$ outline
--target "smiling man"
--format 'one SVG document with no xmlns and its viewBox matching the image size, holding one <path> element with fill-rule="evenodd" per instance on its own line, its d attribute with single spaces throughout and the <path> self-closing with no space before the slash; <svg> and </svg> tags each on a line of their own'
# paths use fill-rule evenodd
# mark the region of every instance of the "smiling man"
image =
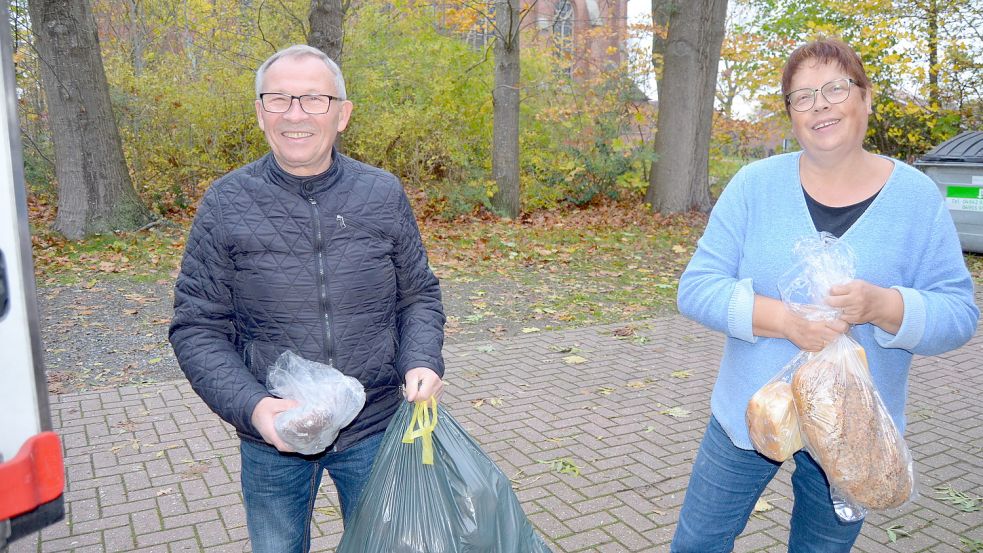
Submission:
<svg viewBox="0 0 983 553">
<path fill-rule="evenodd" d="M 331 152 L 337 137 L 347 127 L 353 108 L 352 102 L 346 100 L 343 80 L 335 75 L 324 59 L 313 55 L 293 56 L 286 54 L 258 71 L 256 84 L 257 96 L 255 107 L 260 128 L 264 131 L 267 141 L 278 164 L 288 173 L 298 176 L 314 176 L 326 171 L 333 162 Z"/>
<path fill-rule="evenodd" d="M 382 434 L 400 402 L 426 400 L 442 391 L 444 316 L 438 282 L 431 270 L 409 202 L 396 176 L 341 155 L 334 146 L 338 135 L 347 127 L 353 109 L 339 67 L 321 51 L 301 44 L 275 53 L 257 69 L 255 111 L 271 152 L 260 159 L 220 178 L 207 190 L 192 225 L 175 290 L 175 312 L 169 335 L 180 365 L 197 393 L 213 411 L 234 427 L 241 440 L 241 479 L 249 533 L 254 553 L 309 551 L 311 514 L 324 469 L 337 487 L 343 519 L 352 514 L 367 480 Z M 286 351 L 335 368 L 361 382 L 367 395 L 364 408 L 323 453 L 303 456 L 292 451 L 275 430 L 274 419 L 297 402 L 273 396 L 266 387 L 270 366 Z"/>
</svg>

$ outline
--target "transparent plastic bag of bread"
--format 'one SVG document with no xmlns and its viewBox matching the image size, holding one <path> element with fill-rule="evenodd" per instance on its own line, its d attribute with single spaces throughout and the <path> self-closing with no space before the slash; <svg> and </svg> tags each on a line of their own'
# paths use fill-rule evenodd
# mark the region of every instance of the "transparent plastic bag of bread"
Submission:
<svg viewBox="0 0 983 553">
<path fill-rule="evenodd" d="M 298 400 L 299 406 L 278 415 L 275 420 L 275 428 L 279 436 L 299 453 L 308 455 L 320 453 L 335 441 L 339 431 L 351 423 L 364 406 L 365 394 L 363 386 L 357 379 L 346 376 L 331 366 L 308 360 L 290 351 L 285 351 L 269 370 L 267 385 L 271 393 L 281 398 Z"/>
<path fill-rule="evenodd" d="M 774 461 L 783 462 L 803 447 L 790 381 L 795 371 L 809 356 L 803 351 L 794 358 L 774 377 L 754 394 L 749 402 L 746 412 L 746 421 L 752 443 L 758 452 Z"/>
<path fill-rule="evenodd" d="M 854 279 L 856 260 L 855 254 L 848 244 L 840 241 L 834 235 L 824 232 L 797 241 L 793 249 L 793 255 L 797 261 L 780 279 L 779 292 L 785 306 L 794 313 L 809 320 L 832 320 L 838 315 L 837 311 L 824 302 L 832 286 L 849 282 Z"/>
<path fill-rule="evenodd" d="M 859 520 L 870 510 L 882 510 L 900 506 L 915 497 L 914 472 L 911 454 L 882 401 L 871 378 L 863 348 L 847 335 L 843 335 L 800 366 L 792 377 L 792 392 L 804 446 L 823 469 L 831 485 L 831 494 L 838 516 L 844 520 Z"/>
</svg>

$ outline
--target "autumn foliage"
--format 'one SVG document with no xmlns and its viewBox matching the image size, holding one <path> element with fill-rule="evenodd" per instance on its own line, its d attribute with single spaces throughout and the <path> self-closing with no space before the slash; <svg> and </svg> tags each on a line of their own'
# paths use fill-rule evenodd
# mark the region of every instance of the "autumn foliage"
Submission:
<svg viewBox="0 0 983 553">
<path fill-rule="evenodd" d="M 253 73 L 262 60 L 282 46 L 306 41 L 308 1 L 246 2 L 237 0 L 141 1 L 93 0 L 114 109 L 133 182 L 147 206 L 171 220 L 188 216 L 213 179 L 262 155 L 267 148 L 254 120 Z M 840 34 L 861 52 L 876 89 L 868 145 L 871 150 L 911 160 L 937 143 L 981 122 L 980 46 L 969 39 L 982 14 L 972 3 L 865 0 L 847 3 L 823 0 L 801 5 L 775 0 L 734 0 L 723 50 L 708 185 L 721 187 L 736 164 L 795 147 L 776 89 L 782 62 L 795 45 L 819 34 Z M 418 200 L 423 217 L 448 219 L 483 212 L 496 188 L 491 178 L 492 70 L 487 3 L 468 0 L 363 0 L 348 7 L 343 67 L 356 110 L 342 146 L 347 154 L 395 172 Z M 592 63 L 581 46 L 528 26 L 523 35 L 520 130 L 521 196 L 524 213 L 603 204 L 614 199 L 639 203 L 649 177 L 656 110 L 638 88 L 652 76 L 650 41 L 627 42 L 619 65 Z M 26 174 L 33 192 L 51 203 L 54 162 L 37 62 L 30 45 L 29 24 L 17 3 L 11 5 Z M 924 23 L 932 5 L 940 24 L 935 36 Z M 609 30 L 596 26 L 577 39 L 581 43 Z M 631 36 L 644 36 L 651 28 L 632 24 Z M 934 67 L 926 64 L 933 47 L 938 55 Z M 753 106 L 751 113 L 738 113 L 737 103 Z"/>
</svg>

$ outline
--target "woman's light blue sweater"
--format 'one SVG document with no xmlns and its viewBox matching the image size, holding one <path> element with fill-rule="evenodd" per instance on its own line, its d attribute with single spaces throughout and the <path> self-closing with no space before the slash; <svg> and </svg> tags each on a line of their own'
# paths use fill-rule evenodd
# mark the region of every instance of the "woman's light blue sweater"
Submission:
<svg viewBox="0 0 983 553">
<path fill-rule="evenodd" d="M 788 340 L 752 335 L 752 312 L 755 294 L 779 299 L 780 277 L 794 265 L 793 246 L 799 239 L 817 234 L 800 185 L 798 164 L 801 152 L 770 157 L 747 165 L 735 175 L 715 205 L 697 249 L 679 282 L 678 306 L 682 314 L 727 336 L 710 408 L 737 448 L 753 449 L 745 422 L 745 411 L 750 397 L 800 350 Z M 904 318 L 896 336 L 870 324 L 856 325 L 851 334 L 865 349 L 875 384 L 897 427 L 903 432 L 908 373 L 913 354 L 933 355 L 957 348 L 972 338 L 980 313 L 974 302 L 973 283 L 965 265 L 955 227 L 936 185 L 927 175 L 894 159 L 894 169 L 887 183 L 866 211 L 841 237 L 856 253 L 856 279 L 899 290 L 904 300 Z"/>
</svg>

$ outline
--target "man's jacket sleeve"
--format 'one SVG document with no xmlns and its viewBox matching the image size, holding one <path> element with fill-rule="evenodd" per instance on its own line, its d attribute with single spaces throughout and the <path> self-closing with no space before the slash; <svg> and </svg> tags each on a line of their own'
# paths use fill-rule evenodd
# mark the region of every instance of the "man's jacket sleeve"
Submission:
<svg viewBox="0 0 983 553">
<path fill-rule="evenodd" d="M 260 435 L 251 422 L 251 414 L 257 403 L 269 395 L 265 388 L 248 370 L 234 343 L 232 291 L 233 267 L 225 239 L 217 187 L 213 186 L 206 195 L 198 211 L 190 232 L 175 289 L 175 311 L 169 331 L 169 337 L 180 366 L 196 392 L 214 412 L 241 432 L 255 436 Z"/>
<path fill-rule="evenodd" d="M 425 367 L 433 370 L 442 377 L 444 373 L 444 364 L 441 351 L 444 337 L 443 326 L 445 322 L 438 279 L 431 270 L 416 221 L 406 194 L 400 191 L 397 207 L 397 227 L 395 264 L 397 279 L 397 328 L 399 335 L 399 347 L 396 360 L 396 369 L 404 376 L 412 368 Z"/>
</svg>

